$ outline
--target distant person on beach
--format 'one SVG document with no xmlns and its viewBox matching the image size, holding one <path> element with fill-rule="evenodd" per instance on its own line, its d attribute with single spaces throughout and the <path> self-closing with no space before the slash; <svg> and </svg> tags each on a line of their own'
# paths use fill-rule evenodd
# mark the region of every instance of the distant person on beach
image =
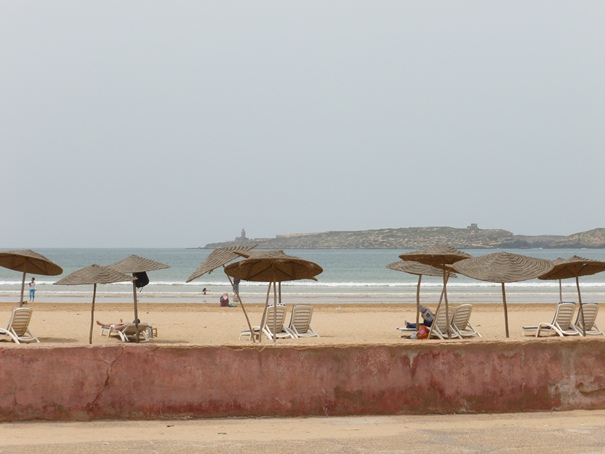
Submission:
<svg viewBox="0 0 605 454">
<path fill-rule="evenodd" d="M 239 294 L 239 289 L 240 279 L 238 278 L 234 278 L 233 284 L 234 290 L 234 299 L 237 303 L 239 300 L 238 296 Z"/>
<path fill-rule="evenodd" d="M 423 323 L 419 324 L 424 326 L 429 327 L 431 326 L 434 320 L 434 315 L 431 310 L 421 305 L 419 307 L 420 313 L 423 319 Z M 408 328 L 416 328 L 416 324 L 405 321 L 405 327 Z"/>
<path fill-rule="evenodd" d="M 229 296 L 227 292 L 224 292 L 220 298 L 220 307 L 235 307 L 235 305 L 229 302 Z"/>
<path fill-rule="evenodd" d="M 203 295 L 206 295 L 207 293 L 207 289 L 205 288 L 203 288 Z"/>
<path fill-rule="evenodd" d="M 31 281 L 29 283 L 29 301 L 32 302 L 33 302 L 35 298 L 36 286 L 35 277 L 32 277 Z"/>
</svg>

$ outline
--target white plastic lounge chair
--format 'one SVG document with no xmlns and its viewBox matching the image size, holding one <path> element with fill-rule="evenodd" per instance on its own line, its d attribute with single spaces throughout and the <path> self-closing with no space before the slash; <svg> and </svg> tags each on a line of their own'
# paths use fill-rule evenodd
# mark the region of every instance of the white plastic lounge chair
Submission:
<svg viewBox="0 0 605 454">
<path fill-rule="evenodd" d="M 463 304 L 454 308 L 452 318 L 452 322 L 451 326 L 454 331 L 462 338 L 475 336 L 482 337 L 480 333 L 470 324 L 470 318 L 472 311 L 472 304 Z"/>
<path fill-rule="evenodd" d="M 399 327 L 396 328 L 396 329 L 402 332 L 401 337 L 409 337 L 413 335 L 413 334 L 417 332 L 417 328 Z"/>
<path fill-rule="evenodd" d="M 103 335 L 109 336 L 112 330 L 112 326 L 113 326 L 115 331 L 115 325 L 101 325 L 101 331 L 100 336 L 105 336 Z M 148 324 L 148 327 L 147 334 L 149 338 L 150 339 L 154 337 L 157 337 L 157 328 L 153 328 L 152 326 Z"/>
<path fill-rule="evenodd" d="M 524 336 L 525 335 L 533 335 L 537 337 L 544 335 L 572 336 L 578 335 L 580 334 L 573 325 L 573 318 L 575 311 L 575 302 L 558 302 L 553 319 L 551 323 L 543 322 L 536 326 L 522 326 Z"/>
<path fill-rule="evenodd" d="M 275 309 L 273 305 L 271 305 L 266 308 L 261 321 L 262 325 L 262 330 L 260 326 L 254 326 L 252 329 L 256 340 L 260 337 L 261 333 L 273 341 L 273 327 L 276 326 L 276 338 L 285 338 L 287 337 L 294 338 L 294 335 L 286 330 L 284 326 L 286 315 L 286 307 L 278 305 Z M 246 330 L 241 332 L 239 337 L 240 339 L 244 336 L 250 336 L 250 330 Z"/>
<path fill-rule="evenodd" d="M 101 325 L 101 331 L 100 335 L 102 336 L 106 335 L 107 337 L 111 331 L 111 327 L 114 325 Z"/>
<path fill-rule="evenodd" d="M 601 329 L 597 326 L 595 322 L 598 314 L 598 303 L 583 303 L 582 307 L 584 314 L 584 324 L 586 328 L 586 335 L 605 335 Z M 578 315 L 574 324 L 575 329 L 582 335 L 583 334 L 582 323 L 582 319 L 580 311 L 578 311 Z"/>
<path fill-rule="evenodd" d="M 286 331 L 290 332 L 295 338 L 306 337 L 320 337 L 312 328 L 310 324 L 313 312 L 313 305 L 294 305 L 292 311 L 290 321 Z"/>
<path fill-rule="evenodd" d="M 453 315 L 453 309 L 449 309 L 449 320 L 446 319 L 446 314 L 445 307 L 441 307 L 437 312 L 435 319 L 431 325 L 428 338 L 436 337 L 443 340 L 447 339 L 448 333 L 447 335 L 448 323 L 450 326 L 450 338 L 460 338 L 461 336 L 451 327 L 451 323 Z"/>
<path fill-rule="evenodd" d="M 19 344 L 22 342 L 40 342 L 29 330 L 29 324 L 34 310 L 30 307 L 24 306 L 22 307 L 14 307 L 7 328 L 5 329 L 0 328 L 0 335 L 5 335 L 9 336 L 11 340 Z"/>
<path fill-rule="evenodd" d="M 148 323 L 138 323 L 138 332 L 135 323 L 129 323 L 124 325 L 121 329 L 116 329 L 115 325 L 110 325 L 108 336 L 114 335 L 118 335 L 123 342 L 135 342 L 138 336 L 140 342 L 146 342 L 150 339 L 148 333 L 150 327 Z"/>
<path fill-rule="evenodd" d="M 273 305 L 267 308 L 266 319 L 262 330 L 266 337 L 272 340 L 275 338 L 294 338 L 294 335 L 285 329 L 286 307 L 284 306 L 277 306 L 277 310 L 275 314 Z M 273 331 L 275 326 L 275 334 Z"/>
</svg>

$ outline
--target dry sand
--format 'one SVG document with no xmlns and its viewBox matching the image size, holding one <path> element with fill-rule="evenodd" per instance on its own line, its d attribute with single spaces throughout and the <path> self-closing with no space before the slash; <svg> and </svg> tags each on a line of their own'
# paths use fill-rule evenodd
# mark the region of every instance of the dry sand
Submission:
<svg viewBox="0 0 605 454">
<path fill-rule="evenodd" d="M 376 343 L 383 344 L 399 344 L 403 342 L 420 342 L 415 340 L 402 339 L 396 328 L 404 325 L 404 320 L 415 321 L 415 304 L 338 304 L 315 304 L 312 325 L 315 331 L 320 334 L 320 338 L 283 339 L 279 341 L 279 345 L 319 345 Z M 153 339 L 153 343 L 175 345 L 250 345 L 247 339 L 239 340 L 239 333 L 248 328 L 241 308 L 223 308 L 213 305 L 194 303 L 139 303 L 139 320 L 149 323 L 157 329 L 158 337 Z M 91 303 L 33 303 L 34 313 L 30 326 L 31 330 L 40 340 L 42 345 L 75 345 L 88 343 L 91 317 Z M 493 340 L 505 340 L 504 310 L 501 304 L 490 303 L 486 304 L 474 304 L 471 322 L 483 337 L 468 339 L 464 342 L 477 342 Z M 532 339 L 522 336 L 521 326 L 552 321 L 556 304 L 508 304 L 510 339 Z M 133 320 L 132 303 L 97 303 L 95 309 L 95 319 L 105 323 L 129 322 Z M 245 305 L 251 322 L 255 326 L 260 323 L 263 305 Z M 95 324 L 93 335 L 93 344 L 119 344 L 119 339 L 100 336 L 101 329 Z M 0 326 L 8 323 L 10 311 L 14 304 L 0 302 Z M 605 328 L 605 311 L 601 311 L 596 323 Z M 13 343 L 3 342 L 3 346 L 17 346 Z M 426 305 L 434 311 L 437 305 Z M 292 304 L 288 304 L 288 318 Z"/>
<path fill-rule="evenodd" d="M 380 416 L 315 418 L 241 418 L 167 421 L 30 422 L 0 424 L 0 453 L 60 452 L 65 453 L 103 452 L 236 453 L 256 451 L 322 453 L 416 452 L 433 448 L 447 448 L 448 452 L 504 452 L 561 453 L 605 452 L 605 410 L 491 415 Z M 421 341 L 402 338 L 396 328 L 415 318 L 415 304 L 346 304 L 315 304 L 312 326 L 322 337 L 279 341 L 279 345 L 334 345 L 371 343 L 388 344 L 442 341 Z M 139 318 L 157 328 L 158 334 L 153 343 L 169 345 L 250 345 L 249 340 L 238 340 L 239 333 L 247 327 L 241 308 L 224 308 L 196 303 L 139 303 Z M 42 303 L 33 303 L 34 313 L 30 326 L 33 333 L 41 340 L 40 344 L 23 346 L 3 341 L 2 346 L 20 348 L 55 345 L 59 346 L 88 344 L 91 303 Z M 504 314 L 502 304 L 474 304 L 471 321 L 484 337 L 461 341 L 455 340 L 448 342 L 480 342 L 505 339 Z M 510 340 L 531 342 L 532 338 L 522 336 L 521 326 L 552 320 L 556 304 L 509 304 Z M 97 303 L 95 318 L 104 322 L 132 321 L 132 305 L 124 303 Z M 100 328 L 94 325 L 93 344 L 120 344 L 119 339 L 100 336 Z M 249 305 L 248 311 L 252 324 L 260 323 L 262 305 Z M 7 324 L 12 304 L 0 303 L 0 325 Z M 596 322 L 605 327 L 605 314 L 601 313 Z"/>
<path fill-rule="evenodd" d="M 162 421 L 125 421 L 0 423 L 0 453 L 124 453 L 128 452 L 155 453 L 306 453 L 410 453 L 433 452 L 464 453 L 600 453 L 605 452 L 605 410 L 592 411 L 475 415 L 383 416 L 311 418 L 244 418 Z"/>
</svg>

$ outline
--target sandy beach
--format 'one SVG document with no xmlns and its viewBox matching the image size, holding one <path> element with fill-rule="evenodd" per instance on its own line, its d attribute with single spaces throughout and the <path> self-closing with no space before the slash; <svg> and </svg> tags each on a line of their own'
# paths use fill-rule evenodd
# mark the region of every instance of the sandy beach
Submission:
<svg viewBox="0 0 605 454">
<path fill-rule="evenodd" d="M 383 344 L 399 344 L 403 342 L 420 342 L 400 337 L 400 333 L 396 328 L 404 325 L 405 321 L 415 321 L 415 304 L 338 304 L 314 304 L 312 327 L 321 337 L 294 339 L 279 339 L 279 345 L 337 345 L 374 343 Z M 152 343 L 174 345 L 250 345 L 250 340 L 239 338 L 240 331 L 248 329 L 245 317 L 241 308 L 222 308 L 217 305 L 194 303 L 155 303 L 139 303 L 138 310 L 140 321 L 150 323 L 157 331 L 157 337 L 152 339 Z M 91 317 L 91 303 L 44 303 L 31 303 L 34 311 L 29 329 L 40 339 L 40 343 L 28 345 L 76 345 L 88 343 Z M 473 304 L 471 323 L 482 334 L 482 338 L 474 337 L 463 342 L 478 342 L 494 340 L 506 340 L 503 304 Z M 510 340 L 532 340 L 522 334 L 522 326 L 551 321 L 557 304 L 523 304 L 513 303 L 508 305 Z M 128 303 L 96 303 L 94 319 L 106 323 L 129 322 L 133 320 L 133 305 Z M 251 325 L 259 325 L 263 306 L 259 304 L 245 305 Z M 101 328 L 95 325 L 93 332 L 93 345 L 121 343 L 118 338 L 101 336 Z M 0 303 L 0 325 L 7 325 L 13 303 Z M 600 311 L 596 323 L 605 328 L 605 311 Z M 10 342 L 2 342 L 3 346 L 23 347 Z M 287 323 L 289 319 L 292 303 L 288 303 Z M 436 310 L 436 304 L 426 304 L 432 310 Z"/>
</svg>

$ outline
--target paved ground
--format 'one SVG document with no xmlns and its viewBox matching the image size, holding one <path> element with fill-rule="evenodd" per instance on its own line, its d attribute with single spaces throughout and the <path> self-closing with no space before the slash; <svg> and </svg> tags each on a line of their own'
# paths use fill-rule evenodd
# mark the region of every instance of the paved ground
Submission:
<svg viewBox="0 0 605 454">
<path fill-rule="evenodd" d="M 485 415 L 386 416 L 272 419 L 224 419 L 157 421 L 108 421 L 81 423 L 33 422 L 0 424 L 0 453 L 119 453 L 134 452 L 157 453 L 248 453 L 252 452 L 325 453 L 421 453 L 437 450 L 448 453 L 605 453 L 605 411 L 586 411 Z"/>
</svg>

